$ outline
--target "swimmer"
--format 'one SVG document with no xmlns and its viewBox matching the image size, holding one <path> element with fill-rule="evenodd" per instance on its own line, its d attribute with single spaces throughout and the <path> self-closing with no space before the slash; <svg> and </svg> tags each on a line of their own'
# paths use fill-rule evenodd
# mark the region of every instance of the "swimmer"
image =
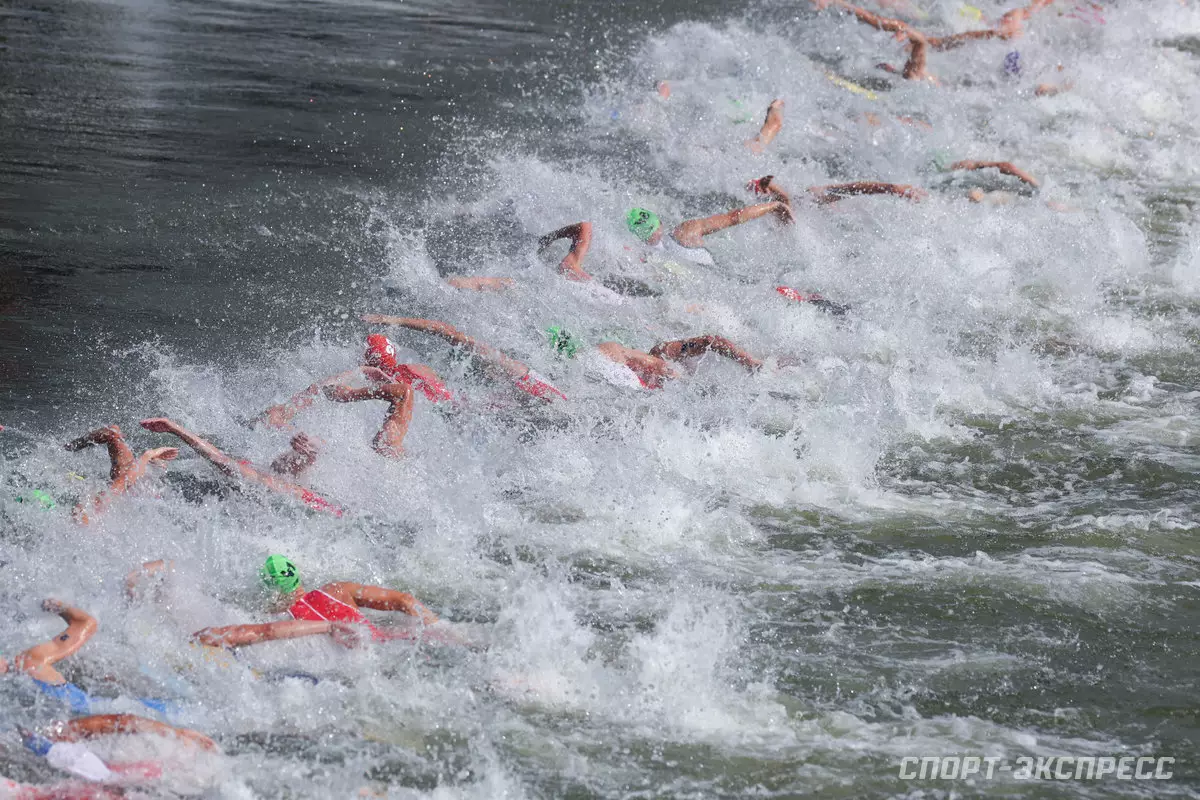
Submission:
<svg viewBox="0 0 1200 800">
<path fill-rule="evenodd" d="M 78 451 L 101 443 L 107 447 L 110 460 L 110 484 L 107 488 L 88 500 L 81 501 L 73 511 L 73 517 L 81 524 L 87 525 L 91 520 L 91 515 L 102 513 L 120 496 L 132 489 L 146 474 L 150 464 L 161 466 L 177 457 L 178 449 L 171 447 L 152 448 L 136 458 L 126 443 L 119 427 L 114 424 L 95 430 L 66 444 L 65 448 L 70 451 Z"/>
<path fill-rule="evenodd" d="M 667 380 L 680 377 L 679 373 L 669 362 L 701 356 L 709 352 L 717 353 L 740 364 L 752 373 L 760 369 L 763 363 L 727 339 L 719 336 L 707 335 L 657 343 L 648 353 L 611 341 L 601 342 L 583 353 L 588 368 L 613 385 L 635 388 L 661 389 Z M 551 346 L 558 355 L 571 358 L 584 349 L 580 340 L 560 327 L 553 327 L 547 330 Z"/>
<path fill-rule="evenodd" d="M 43 733 L 19 728 L 24 744 L 31 752 L 44 757 L 53 766 L 95 783 L 127 785 L 162 778 L 163 764 L 153 761 L 125 762 L 105 762 L 79 741 L 112 735 L 152 734 L 197 746 L 205 750 L 217 750 L 216 744 L 209 738 L 197 732 L 164 724 L 150 719 L 127 714 L 108 714 L 83 717 L 54 724 Z M 58 797 L 73 798 L 93 795 L 69 793 Z"/>
<path fill-rule="evenodd" d="M 400 382 L 420 391 L 426 398 L 436 403 L 454 400 L 454 396 L 433 370 L 422 364 L 398 362 L 395 345 L 383 335 L 374 334 L 367 337 L 362 366 L 322 379 L 300 391 L 283 403 L 270 406 L 255 418 L 254 422 L 262 421 L 269 426 L 279 428 L 287 427 L 300 411 L 312 406 L 316 398 L 324 393 L 325 387 L 343 384 L 360 377 L 377 387 L 396 382 Z"/>
<path fill-rule="evenodd" d="M 150 719 L 130 714 L 105 714 L 84 716 L 57 722 L 42 733 L 47 739 L 57 742 L 70 742 L 116 735 L 154 735 L 190 744 L 207 751 L 218 751 L 218 747 L 212 739 L 195 731 L 170 725 Z"/>
<path fill-rule="evenodd" d="M 76 653 L 95 633 L 98 628 L 97 620 L 85 611 L 65 604 L 55 599 L 46 599 L 41 606 L 44 611 L 59 615 L 67 624 L 66 630 L 49 641 L 34 646 L 20 653 L 10 663 L 0 656 L 0 675 L 16 670 L 23 672 L 33 680 L 35 686 L 46 695 L 63 701 L 75 711 L 85 713 L 91 708 L 91 698 L 82 689 L 67 681 L 54 665 Z"/>
<path fill-rule="evenodd" d="M 34 646 L 18 654 L 10 663 L 0 657 L 0 675 L 16 670 L 23 672 L 31 678 L 36 688 L 48 697 L 61 701 L 76 713 L 90 713 L 95 700 L 81 688 L 70 682 L 56 669 L 55 664 L 75 654 L 95 633 L 98 628 L 98 621 L 85 611 L 53 599 L 48 599 L 42 602 L 42 610 L 60 615 L 68 624 L 66 630 L 49 641 Z M 136 698 L 143 705 L 156 711 L 165 711 L 166 704 L 159 700 Z"/>
<path fill-rule="evenodd" d="M 744 143 L 754 154 L 762 154 L 765 149 L 776 136 L 782 128 L 784 101 L 777 98 L 771 102 L 768 107 L 764 121 L 757 136 Z"/>
<path fill-rule="evenodd" d="M 532 397 L 548 402 L 567 399 L 564 394 L 528 366 L 500 351 L 461 332 L 445 322 L 413 318 L 407 318 L 376 314 L 366 314 L 360 318 L 367 323 L 402 327 L 440 337 L 465 352 L 477 358 L 494 379 L 512 382 L 519 390 Z"/>
<path fill-rule="evenodd" d="M 241 479 L 264 487 L 276 493 L 298 499 L 311 509 L 328 513 L 341 517 L 344 511 L 310 490 L 277 477 L 255 467 L 246 461 L 232 458 L 212 444 L 167 418 L 149 418 L 141 421 L 142 427 L 153 432 L 173 434 L 227 476 Z"/>
<path fill-rule="evenodd" d="M 239 647 L 279 638 L 293 638 L 310 635 L 331 634 L 341 643 L 348 645 L 355 626 L 364 626 L 375 641 L 418 638 L 422 631 L 405 628 L 388 630 L 378 627 L 363 614 L 362 608 L 383 611 L 399 611 L 416 618 L 426 627 L 439 622 L 439 618 L 411 594 L 381 587 L 348 582 L 335 582 L 324 584 L 318 589 L 307 591 L 302 586 L 299 570 L 291 560 L 281 555 L 271 555 L 260 570 L 262 582 L 277 595 L 276 607 L 285 607 L 294 620 L 283 623 L 269 623 L 275 627 L 268 632 L 265 625 L 239 625 L 205 629 L 194 634 L 195 639 L 206 645 L 228 648 Z"/>
<path fill-rule="evenodd" d="M 686 220 L 673 228 L 668 236 L 664 236 L 665 228 L 656 213 L 643 208 L 633 208 L 626 214 L 626 224 L 631 233 L 648 246 L 665 250 L 669 255 L 676 256 L 704 265 L 713 265 L 713 259 L 705 248 L 705 236 L 772 214 L 782 223 L 789 224 L 794 221 L 792 210 L 786 202 L 777 199 L 771 201 L 741 208 L 704 218 Z"/>
</svg>

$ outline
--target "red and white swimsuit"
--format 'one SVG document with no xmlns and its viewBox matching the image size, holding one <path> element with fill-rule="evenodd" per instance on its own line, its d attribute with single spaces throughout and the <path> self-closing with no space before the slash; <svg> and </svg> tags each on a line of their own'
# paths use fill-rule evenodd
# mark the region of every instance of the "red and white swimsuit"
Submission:
<svg viewBox="0 0 1200 800">
<path fill-rule="evenodd" d="M 416 632 L 404 630 L 384 631 L 376 626 L 355 606 L 346 603 L 318 589 L 309 591 L 288 608 L 288 612 L 293 618 L 299 620 L 344 622 L 364 625 L 371 631 L 373 640 L 381 641 L 395 639 L 415 638 Z"/>
<path fill-rule="evenodd" d="M 527 373 L 517 380 L 515 384 L 521 390 L 534 397 L 547 401 L 551 401 L 555 399 L 568 400 L 562 392 L 533 370 L 531 368 Z"/>
<path fill-rule="evenodd" d="M 406 364 L 398 364 L 393 368 L 383 370 L 394 381 L 405 383 L 412 388 L 420 391 L 433 403 L 450 401 L 455 398 L 445 384 L 435 378 L 430 378 L 419 374 Z"/>
</svg>

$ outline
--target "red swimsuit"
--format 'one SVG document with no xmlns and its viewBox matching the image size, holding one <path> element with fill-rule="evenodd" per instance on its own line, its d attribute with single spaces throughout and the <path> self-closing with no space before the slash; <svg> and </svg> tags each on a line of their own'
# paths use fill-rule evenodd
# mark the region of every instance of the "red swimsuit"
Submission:
<svg viewBox="0 0 1200 800">
<path fill-rule="evenodd" d="M 407 631 L 383 631 L 370 622 L 358 608 L 317 589 L 309 591 L 293 604 L 287 611 L 294 619 L 316 621 L 334 621 L 365 625 L 372 632 L 372 638 L 378 641 L 402 638 L 414 638 L 414 633 Z"/>
</svg>

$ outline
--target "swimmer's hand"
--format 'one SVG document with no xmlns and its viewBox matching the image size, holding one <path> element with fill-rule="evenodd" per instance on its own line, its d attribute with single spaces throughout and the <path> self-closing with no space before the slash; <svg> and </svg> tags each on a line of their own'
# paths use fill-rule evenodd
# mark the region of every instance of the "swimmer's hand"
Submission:
<svg viewBox="0 0 1200 800">
<path fill-rule="evenodd" d="M 276 428 L 282 428 L 287 426 L 295 416 L 295 410 L 284 404 L 276 404 L 265 410 L 261 416 L 268 426 Z"/>
<path fill-rule="evenodd" d="M 329 636 L 338 644 L 349 649 L 354 649 L 359 647 L 364 643 L 363 634 L 366 629 L 365 626 L 351 623 L 337 622 L 330 622 Z"/>
<path fill-rule="evenodd" d="M 154 464 L 160 466 L 165 467 L 166 463 L 177 458 L 179 454 L 179 450 L 174 447 L 161 447 L 148 450 L 143 453 L 140 458 L 146 464 Z"/>
<path fill-rule="evenodd" d="M 760 178 L 751 180 L 747 184 L 747 189 L 757 195 L 762 195 L 770 193 L 769 187 L 774 177 L 773 175 L 767 175 Z"/>
<path fill-rule="evenodd" d="M 41 605 L 42 610 L 54 614 L 61 614 L 67 609 L 67 605 L 56 599 L 48 598 L 43 601 Z"/>
</svg>

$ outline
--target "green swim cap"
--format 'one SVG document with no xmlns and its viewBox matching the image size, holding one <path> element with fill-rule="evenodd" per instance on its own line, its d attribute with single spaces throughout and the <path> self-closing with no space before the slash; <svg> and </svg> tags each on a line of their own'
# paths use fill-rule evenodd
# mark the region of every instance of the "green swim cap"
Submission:
<svg viewBox="0 0 1200 800">
<path fill-rule="evenodd" d="M 546 333 L 549 338 L 551 347 L 555 350 L 556 354 L 564 356 L 568 358 L 573 358 L 577 352 L 580 345 L 578 340 L 571 334 L 560 326 L 551 326 L 546 329 Z"/>
<path fill-rule="evenodd" d="M 262 580 L 268 586 L 276 588 L 281 592 L 293 592 L 300 584 L 300 579 L 297 567 L 287 557 L 280 555 L 271 555 L 266 561 L 261 571 Z"/>
<path fill-rule="evenodd" d="M 36 502 L 40 504 L 42 508 L 48 510 L 56 507 L 56 503 L 52 496 L 40 489 L 31 489 L 23 495 L 15 498 L 17 502 Z"/>
<path fill-rule="evenodd" d="M 659 217 L 649 210 L 641 208 L 634 208 L 627 212 L 626 221 L 627 226 L 632 233 L 643 241 L 648 241 L 661 225 Z"/>
</svg>

